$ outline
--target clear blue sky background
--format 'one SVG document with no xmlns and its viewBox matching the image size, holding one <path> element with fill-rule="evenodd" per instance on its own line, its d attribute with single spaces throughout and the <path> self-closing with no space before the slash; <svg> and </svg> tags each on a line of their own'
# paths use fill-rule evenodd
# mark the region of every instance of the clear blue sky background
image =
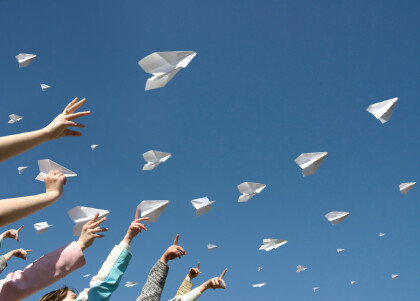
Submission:
<svg viewBox="0 0 420 301">
<path fill-rule="evenodd" d="M 202 275 L 193 282 L 199 284 L 229 268 L 226 278 L 227 291 L 207 291 L 201 300 L 382 300 L 419 300 L 419 199 L 420 187 L 416 187 L 405 196 L 398 191 L 399 183 L 420 180 L 418 155 L 420 151 L 419 139 L 420 23 L 418 1 L 202 1 L 192 0 L 166 1 L 113 1 L 1 0 L 0 5 L 0 116 L 2 121 L 0 136 L 43 128 L 73 97 L 88 98 L 86 109 L 92 110 L 92 115 L 79 120 L 87 125 L 81 138 L 70 138 L 47 143 L 0 165 L 0 198 L 42 193 L 43 184 L 34 180 L 38 172 L 37 159 L 49 158 L 77 172 L 79 177 L 69 179 L 63 196 L 56 204 L 11 226 L 25 225 L 20 242 L 5 241 L 2 252 L 19 247 L 34 249 L 31 260 L 72 241 L 72 223 L 66 212 L 77 204 L 111 210 L 108 222 L 109 233 L 86 251 L 87 265 L 29 300 L 35 300 L 51 289 L 67 284 L 81 291 L 90 281 L 81 275 L 97 271 L 113 246 L 122 239 L 140 201 L 169 199 L 171 203 L 157 222 L 149 225 L 149 230 L 133 242 L 133 258 L 123 280 L 139 282 L 138 286 L 127 288 L 121 285 L 112 300 L 136 300 L 150 269 L 179 232 L 180 243 L 189 253 L 183 259 L 172 262 L 162 300 L 171 298 L 190 267 L 201 261 Z M 144 85 L 149 76 L 136 63 L 154 51 L 193 50 L 198 53 L 187 69 L 183 70 L 163 89 L 145 92 Z M 315 175 L 304 178 L 294 160 L 300 153 L 328 151 L 328 156 Z M 399 96 L 391 121 L 383 125 L 365 110 L 369 104 Z M 152 172 L 142 172 L 142 153 L 151 149 L 169 152 L 174 156 Z M 268 188 L 247 203 L 237 204 L 238 192 L 236 186 L 245 181 L 265 183 Z M 211 212 L 197 218 L 190 200 L 205 196 L 216 201 Z M 264 238 L 287 239 L 289 243 L 271 252 L 258 251 Z M 331 226 L 323 216 L 333 210 L 350 212 L 350 216 L 338 226 Z M 20 52 L 39 55 L 27 68 L 19 69 L 15 56 Z M 46 220 L 55 226 L 37 237 L 32 224 Z M 13 258 L 5 273 L 24 268 L 27 263 Z M 10 113 L 21 114 L 25 119 L 13 125 L 6 124 Z M 16 168 L 22 164 L 30 167 L 23 175 L 18 175 Z M 220 247 L 209 254 L 206 243 L 216 244 Z M 308 271 L 296 273 L 296 265 L 307 265 Z M 40 83 L 52 85 L 50 90 L 41 92 Z M 252 288 L 252 283 L 268 283 L 261 289 Z M 89 148 L 92 143 L 101 145 L 95 153 Z M 345 248 L 345 252 L 338 256 L 336 248 Z M 311 289 L 316 286 L 322 287 L 315 295 Z M 401 276 L 391 281 L 392 272 Z M 386 236 L 379 239 L 378 232 L 386 232 Z"/>
</svg>

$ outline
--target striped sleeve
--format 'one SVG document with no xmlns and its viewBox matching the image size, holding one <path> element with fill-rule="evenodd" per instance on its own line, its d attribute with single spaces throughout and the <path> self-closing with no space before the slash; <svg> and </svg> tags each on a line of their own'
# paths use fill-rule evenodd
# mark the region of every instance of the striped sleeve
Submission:
<svg viewBox="0 0 420 301">
<path fill-rule="evenodd" d="M 176 297 L 177 296 L 181 295 L 180 296 L 184 295 L 190 291 L 191 291 L 193 284 L 192 282 L 187 280 L 188 279 L 184 279 L 177 291 L 176 293 Z"/>
</svg>

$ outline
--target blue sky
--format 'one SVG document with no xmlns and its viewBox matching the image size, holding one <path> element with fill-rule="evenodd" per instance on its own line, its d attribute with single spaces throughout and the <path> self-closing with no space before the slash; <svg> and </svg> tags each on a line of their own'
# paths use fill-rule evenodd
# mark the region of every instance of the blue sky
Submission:
<svg viewBox="0 0 420 301">
<path fill-rule="evenodd" d="M 6 241 L 1 252 L 20 247 L 32 249 L 31 260 L 72 241 L 72 223 L 66 211 L 80 205 L 110 210 L 107 235 L 86 251 L 87 265 L 51 287 L 67 284 L 81 291 L 90 281 L 81 275 L 97 271 L 113 246 L 122 239 L 141 200 L 170 200 L 170 204 L 159 220 L 133 242 L 133 258 L 123 280 L 139 282 L 138 286 L 117 289 L 112 300 L 135 300 L 152 266 L 179 232 L 180 242 L 189 255 L 172 263 L 162 300 L 171 298 L 190 267 L 201 261 L 202 275 L 193 282 L 199 284 L 227 268 L 227 291 L 207 291 L 201 300 L 383 300 L 419 300 L 419 187 L 402 196 L 398 190 L 399 183 L 419 180 L 418 159 L 420 144 L 417 139 L 419 110 L 420 48 L 418 1 L 201 1 L 191 0 L 169 1 L 79 1 L 4 1 L 0 2 L 0 118 L 3 122 L 0 136 L 43 128 L 73 97 L 87 98 L 86 108 L 93 114 L 80 121 L 87 125 L 82 137 L 50 142 L 0 165 L 0 199 L 44 192 L 43 184 L 34 180 L 38 172 L 37 159 L 49 158 L 77 172 L 79 176 L 68 180 L 64 195 L 57 203 L 11 226 L 25 225 L 20 243 Z M 195 50 L 198 56 L 164 88 L 145 92 L 144 86 L 148 76 L 136 62 L 154 51 Z M 328 151 L 328 156 L 315 175 L 303 178 L 294 160 L 300 153 Z M 400 98 L 390 121 L 383 125 L 365 110 L 370 104 L 394 97 Z M 143 172 L 141 154 L 151 149 L 172 153 L 172 158 L 151 172 Z M 245 181 L 264 183 L 268 188 L 247 203 L 239 204 L 237 185 Z M 197 218 L 190 200 L 205 196 L 216 201 L 211 212 Z M 271 252 L 258 251 L 264 238 L 287 239 L 289 243 Z M 350 212 L 350 216 L 341 224 L 332 227 L 323 216 L 333 210 Z M 37 58 L 26 68 L 19 69 L 15 56 L 20 52 L 38 54 Z M 37 237 L 31 224 L 46 220 L 55 226 Z M 4 273 L 24 268 L 26 263 L 14 258 Z M 11 112 L 23 116 L 23 121 L 12 125 L 6 123 Z M 16 168 L 22 164 L 30 167 L 23 175 L 18 175 Z M 206 243 L 216 244 L 220 247 L 209 254 Z M 296 274 L 296 265 L 306 265 L 309 270 Z M 40 83 L 50 84 L 52 88 L 42 93 Z M 264 288 L 254 289 L 251 284 L 267 282 Z M 92 143 L 101 145 L 96 152 L 89 150 Z M 28 299 L 37 300 L 50 288 Z M 336 248 L 345 248 L 345 252 L 338 256 Z M 390 280 L 393 273 L 401 275 L 397 280 Z M 312 291 L 314 286 L 322 287 L 315 295 Z M 388 233 L 379 239 L 378 232 Z"/>
</svg>

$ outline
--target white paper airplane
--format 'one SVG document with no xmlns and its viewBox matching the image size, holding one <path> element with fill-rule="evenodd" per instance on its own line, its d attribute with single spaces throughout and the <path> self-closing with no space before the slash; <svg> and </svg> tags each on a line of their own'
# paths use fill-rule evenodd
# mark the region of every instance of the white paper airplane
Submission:
<svg viewBox="0 0 420 301">
<path fill-rule="evenodd" d="M 308 269 L 304 266 L 298 265 L 297 268 L 296 272 L 298 272 L 298 273 L 302 271 L 306 271 L 304 270 Z"/>
<path fill-rule="evenodd" d="M 349 214 L 349 212 L 333 211 L 325 215 L 325 218 L 333 225 L 335 225 L 341 223 Z"/>
<path fill-rule="evenodd" d="M 44 84 L 40 84 L 42 91 L 45 91 L 51 87 L 51 86 Z"/>
<path fill-rule="evenodd" d="M 146 223 L 155 222 L 160 216 L 166 208 L 168 206 L 169 202 L 168 200 L 145 200 L 140 203 L 137 208 L 139 208 L 141 212 L 141 217 L 149 217 L 149 220 L 143 221 Z"/>
<path fill-rule="evenodd" d="M 342 249 L 338 248 L 337 251 L 338 255 L 339 254 L 345 251 L 345 249 Z"/>
<path fill-rule="evenodd" d="M 258 284 L 254 284 L 251 286 L 256 287 L 264 287 L 262 286 L 266 285 L 266 283 L 262 283 Z"/>
<path fill-rule="evenodd" d="M 216 202 L 215 201 L 211 201 L 206 197 L 202 197 L 204 198 L 195 199 L 191 201 L 192 205 L 195 207 L 196 211 L 196 216 L 200 216 L 210 211 L 211 209 L 211 205 Z"/>
<path fill-rule="evenodd" d="M 98 219 L 108 216 L 110 212 L 107 210 L 93 208 L 81 206 L 76 206 L 68 211 L 68 214 L 71 220 L 75 221 L 75 225 L 73 229 L 73 236 L 80 236 L 82 229 L 83 226 L 94 217 L 96 213 L 100 213 Z"/>
<path fill-rule="evenodd" d="M 126 280 L 125 287 L 131 287 L 137 285 L 137 283 L 136 282 L 127 281 Z"/>
<path fill-rule="evenodd" d="M 85 275 L 81 276 L 85 278 L 86 278 L 90 276 L 92 274 L 87 274 Z"/>
<path fill-rule="evenodd" d="M 303 176 L 306 176 L 314 174 L 320 166 L 326 157 L 328 153 L 326 152 L 316 152 L 314 153 L 303 153 L 295 159 L 295 162 L 300 166 L 302 170 Z"/>
<path fill-rule="evenodd" d="M 380 102 L 370 105 L 367 109 L 368 112 L 372 114 L 378 119 L 380 120 L 382 124 L 386 123 L 390 118 L 392 114 L 394 108 L 398 99 L 399 98 L 393 98 L 388 100 Z"/>
<path fill-rule="evenodd" d="M 319 287 L 314 287 L 313 290 L 315 292 L 319 290 L 321 288 Z"/>
<path fill-rule="evenodd" d="M 187 67 L 188 65 L 195 56 L 197 52 L 191 51 L 172 51 L 170 52 L 156 52 L 149 55 L 145 57 L 138 62 L 139 66 L 147 73 L 153 74 L 153 76 L 146 81 L 145 91 L 164 87 L 175 75 L 178 72 L 182 69 Z"/>
<path fill-rule="evenodd" d="M 29 54 L 21 53 L 17 55 L 16 58 L 18 60 L 19 64 L 19 68 L 25 67 L 29 65 L 36 57 L 37 56 L 33 54 Z"/>
<path fill-rule="evenodd" d="M 151 150 L 149 151 L 144 153 L 143 156 L 144 160 L 148 163 L 144 165 L 143 170 L 152 170 L 160 164 L 164 162 L 171 157 L 171 154 L 169 153 Z"/>
<path fill-rule="evenodd" d="M 377 236 L 382 237 L 386 235 L 386 233 L 385 233 L 379 233 L 379 235 Z"/>
<path fill-rule="evenodd" d="M 407 192 L 413 188 L 416 183 L 417 182 L 410 182 L 406 183 L 401 183 L 399 186 L 400 191 L 402 194 L 406 194 Z"/>
<path fill-rule="evenodd" d="M 259 267 L 257 268 L 258 272 L 262 270 L 263 268 L 264 267 Z"/>
<path fill-rule="evenodd" d="M 240 193 L 241 191 L 242 195 L 239 197 L 238 202 L 246 202 L 250 199 L 256 194 L 260 193 L 266 186 L 265 184 L 256 183 L 250 182 L 243 182 L 237 186 Z"/>
<path fill-rule="evenodd" d="M 357 281 L 350 281 L 351 285 L 354 285 L 356 282 Z"/>
<path fill-rule="evenodd" d="M 23 119 L 24 118 L 20 116 L 15 114 L 10 114 L 12 115 L 9 115 L 10 120 L 7 122 L 10 124 L 12 124 L 19 121 Z"/>
<path fill-rule="evenodd" d="M 397 274 L 392 274 L 391 277 L 393 279 L 395 279 L 399 277 L 399 275 Z"/>
<path fill-rule="evenodd" d="M 208 251 L 212 251 L 218 247 L 217 245 L 209 244 L 207 245 Z"/>
<path fill-rule="evenodd" d="M 264 250 L 269 251 L 273 249 L 275 249 L 287 243 L 288 242 L 287 240 L 273 239 L 263 239 L 263 245 L 258 249 L 260 250 Z"/>
<path fill-rule="evenodd" d="M 21 174 L 29 167 L 25 166 L 22 166 L 17 168 L 19 173 L 20 174 Z"/>
<path fill-rule="evenodd" d="M 54 225 L 49 225 L 47 224 L 49 223 L 45 222 L 34 223 L 34 228 L 35 228 L 37 232 L 35 233 L 40 234 L 41 234 L 47 231 L 49 227 L 53 226 Z"/>
<path fill-rule="evenodd" d="M 78 175 L 74 172 L 58 164 L 51 160 L 47 159 L 42 159 L 44 160 L 38 160 L 38 164 L 39 166 L 40 172 L 36 178 L 36 180 L 41 181 L 43 182 L 48 173 L 52 170 L 60 171 L 62 173 L 68 178 L 69 177 L 73 177 Z"/>
<path fill-rule="evenodd" d="M 92 151 L 96 150 L 99 146 L 100 145 L 92 144 L 91 147 Z"/>
</svg>

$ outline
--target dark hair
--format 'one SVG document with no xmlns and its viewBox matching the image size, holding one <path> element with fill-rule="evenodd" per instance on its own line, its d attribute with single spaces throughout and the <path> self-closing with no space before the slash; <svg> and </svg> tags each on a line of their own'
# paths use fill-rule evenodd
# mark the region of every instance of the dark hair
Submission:
<svg viewBox="0 0 420 301">
<path fill-rule="evenodd" d="M 66 286 L 64 286 L 59 289 L 54 291 L 52 291 L 44 295 L 40 300 L 41 301 L 60 301 L 64 299 L 67 295 L 68 291 L 75 292 L 73 293 L 77 294 L 75 290 L 70 288 Z"/>
</svg>

